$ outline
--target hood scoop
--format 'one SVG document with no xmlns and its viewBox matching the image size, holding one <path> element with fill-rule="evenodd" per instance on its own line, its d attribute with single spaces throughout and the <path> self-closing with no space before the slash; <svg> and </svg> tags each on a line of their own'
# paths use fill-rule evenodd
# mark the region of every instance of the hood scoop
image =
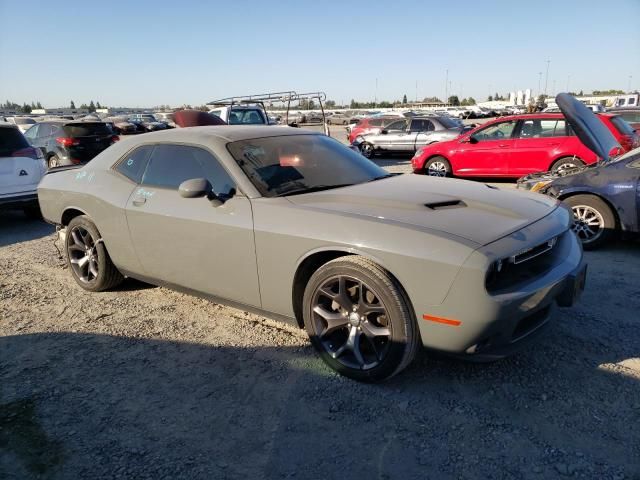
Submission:
<svg viewBox="0 0 640 480">
<path fill-rule="evenodd" d="M 425 203 L 424 206 L 432 210 L 440 210 L 465 207 L 467 206 L 465 202 L 461 200 L 457 199 L 453 199 L 453 200 Z"/>
</svg>

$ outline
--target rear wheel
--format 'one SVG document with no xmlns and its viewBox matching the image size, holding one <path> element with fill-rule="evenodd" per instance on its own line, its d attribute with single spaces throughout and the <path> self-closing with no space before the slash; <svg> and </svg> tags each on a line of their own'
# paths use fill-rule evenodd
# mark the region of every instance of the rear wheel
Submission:
<svg viewBox="0 0 640 480">
<path fill-rule="evenodd" d="M 612 238 L 616 228 L 616 224 L 615 217 L 610 207 L 601 199 L 592 195 L 577 195 L 565 199 L 564 202 L 571 207 L 574 217 L 574 224 L 573 229 L 583 246 L 587 250 L 594 249 L 602 245 Z"/>
<path fill-rule="evenodd" d="M 50 169 L 56 167 L 60 166 L 60 161 L 58 156 L 54 154 L 48 159 L 48 166 Z"/>
<path fill-rule="evenodd" d="M 552 172 L 561 174 L 567 170 L 574 168 L 580 167 L 585 165 L 583 161 L 577 158 L 571 157 L 564 157 L 557 160 L 552 164 L 551 169 Z"/>
<path fill-rule="evenodd" d="M 106 290 L 120 284 L 124 278 L 112 262 L 107 251 L 100 234 L 96 227 L 87 216 L 82 215 L 72 219 L 67 228 L 65 247 L 67 255 L 67 264 L 75 280 L 83 289 L 96 292 Z"/>
<path fill-rule="evenodd" d="M 430 176 L 443 177 L 447 177 L 452 175 L 452 171 L 451 166 L 448 160 L 441 156 L 437 156 L 430 159 L 425 163 L 424 170 L 426 174 Z"/>
<path fill-rule="evenodd" d="M 304 323 L 312 344 L 326 364 L 341 374 L 360 381 L 372 382 L 387 379 L 404 369 L 413 359 L 419 344 L 418 329 L 406 295 L 399 284 L 386 271 L 376 264 L 359 256 L 348 256 L 336 259 L 325 264 L 312 275 L 306 287 L 303 300 Z"/>
</svg>

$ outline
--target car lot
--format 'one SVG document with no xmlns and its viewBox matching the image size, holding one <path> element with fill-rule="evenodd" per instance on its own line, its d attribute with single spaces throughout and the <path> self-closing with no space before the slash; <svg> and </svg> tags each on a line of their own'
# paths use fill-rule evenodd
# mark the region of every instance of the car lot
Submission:
<svg viewBox="0 0 640 480">
<path fill-rule="evenodd" d="M 637 281 L 640 253 L 637 242 L 620 242 L 587 254 L 589 281 L 582 301 L 572 310 L 559 310 L 544 339 L 513 358 L 492 364 L 467 364 L 424 352 L 404 374 L 382 385 L 361 385 L 336 375 L 312 354 L 305 333 L 259 316 L 129 280 L 115 291 L 98 294 L 85 292 L 71 282 L 56 249 L 52 227 L 14 213 L 0 213 L 0 366 L 0 443 L 10 448 L 0 450 L 0 471 L 5 477 L 114 478 L 333 478 L 354 477 L 401 478 L 552 478 L 562 476 L 593 478 L 636 478 L 640 473 L 640 372 L 638 318 L 640 287 Z M 409 172 L 410 158 L 396 156 L 373 159 L 389 171 Z M 344 128 L 332 127 L 332 133 L 344 141 Z M 513 183 L 498 182 L 499 188 L 510 188 Z"/>
</svg>

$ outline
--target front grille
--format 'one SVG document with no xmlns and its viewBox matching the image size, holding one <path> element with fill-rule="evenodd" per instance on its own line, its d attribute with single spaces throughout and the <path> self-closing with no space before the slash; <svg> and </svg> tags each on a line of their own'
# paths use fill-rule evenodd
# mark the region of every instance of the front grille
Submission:
<svg viewBox="0 0 640 480">
<path fill-rule="evenodd" d="M 550 306 L 547 306 L 525 317 L 519 321 L 513 333 L 511 341 L 515 341 L 525 336 L 535 330 L 545 322 L 550 312 Z"/>
<path fill-rule="evenodd" d="M 510 257 L 501 263 L 501 269 L 494 269 L 487 274 L 486 283 L 486 288 L 489 293 L 497 293 L 512 289 L 520 284 L 527 282 L 546 273 L 553 267 L 556 262 L 555 254 L 556 246 L 560 240 L 560 237 L 555 237 L 529 249 L 524 250 Z"/>
</svg>

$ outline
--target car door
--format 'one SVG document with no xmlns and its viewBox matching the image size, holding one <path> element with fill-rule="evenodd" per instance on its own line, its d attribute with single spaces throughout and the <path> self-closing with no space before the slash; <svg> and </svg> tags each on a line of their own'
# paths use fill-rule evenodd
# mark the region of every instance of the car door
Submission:
<svg viewBox="0 0 640 480">
<path fill-rule="evenodd" d="M 215 193 L 227 193 L 234 187 L 235 183 L 221 164 L 209 151 L 200 147 L 185 145 L 157 144 L 151 154 L 140 185 L 132 193 L 128 201 L 126 212 L 131 238 L 145 275 L 153 279 L 245 304 L 260 307 L 260 302 L 253 230 L 253 218 L 249 199 L 240 192 L 219 206 L 214 206 L 208 198 L 182 198 L 177 190 L 181 182 L 195 178 L 208 178 Z"/>
<path fill-rule="evenodd" d="M 433 133 L 436 129 L 435 124 L 431 120 L 427 119 L 421 119 L 420 124 L 415 126 L 418 128 L 416 136 L 411 151 L 415 152 L 418 148 L 432 142 Z M 414 128 L 414 122 L 418 122 L 415 119 L 412 123 L 412 131 Z"/>
<path fill-rule="evenodd" d="M 496 122 L 478 130 L 470 136 L 465 137 L 459 141 L 459 147 L 456 152 L 454 160 L 457 167 L 456 172 L 460 175 L 493 176 L 508 176 L 508 164 L 510 152 L 514 141 L 513 136 L 516 124 L 515 119 L 506 121 Z"/>
<path fill-rule="evenodd" d="M 509 160 L 509 172 L 511 176 L 522 176 L 530 173 L 548 170 L 553 160 L 562 149 L 563 145 L 568 140 L 566 123 L 564 119 L 552 118 L 529 118 L 521 120 L 515 135 L 515 140 Z"/>
<path fill-rule="evenodd" d="M 404 150 L 404 145 L 408 143 L 407 121 L 405 119 L 401 119 L 388 124 L 384 129 L 387 133 L 380 133 L 376 138 L 376 146 L 380 147 L 380 148 L 392 151 L 400 151 Z"/>
</svg>

